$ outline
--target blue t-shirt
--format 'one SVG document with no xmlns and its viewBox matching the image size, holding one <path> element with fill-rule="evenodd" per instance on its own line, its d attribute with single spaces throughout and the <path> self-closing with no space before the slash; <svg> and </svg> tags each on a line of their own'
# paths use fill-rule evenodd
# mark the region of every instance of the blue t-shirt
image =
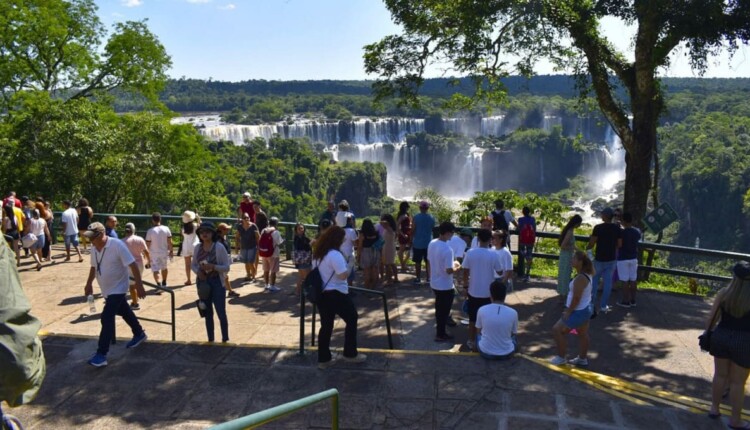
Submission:
<svg viewBox="0 0 750 430">
<path fill-rule="evenodd" d="M 618 258 L 619 261 L 637 259 L 637 245 L 641 238 L 641 233 L 636 227 L 629 227 L 624 229 L 621 233 L 622 245 L 619 249 Z"/>
<path fill-rule="evenodd" d="M 414 231 L 413 248 L 418 249 L 427 249 L 432 238 L 432 230 L 435 224 L 435 220 L 433 216 L 425 212 L 421 212 L 413 217 Z"/>
</svg>

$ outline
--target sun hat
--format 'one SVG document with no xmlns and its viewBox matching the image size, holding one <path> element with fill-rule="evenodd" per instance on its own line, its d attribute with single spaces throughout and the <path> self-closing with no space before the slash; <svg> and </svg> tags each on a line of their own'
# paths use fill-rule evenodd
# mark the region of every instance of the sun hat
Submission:
<svg viewBox="0 0 750 430">
<path fill-rule="evenodd" d="M 182 215 L 182 222 L 185 223 L 189 223 L 195 221 L 196 217 L 196 216 L 195 212 L 191 211 L 184 211 Z"/>
<path fill-rule="evenodd" d="M 105 232 L 105 228 L 103 224 L 99 222 L 97 222 L 90 224 L 87 228 L 87 229 L 83 234 L 84 237 L 88 238 L 92 238 L 98 235 L 99 234 L 104 234 Z"/>
<path fill-rule="evenodd" d="M 419 202 L 419 207 L 422 208 L 428 208 L 430 207 L 430 203 L 427 201 L 425 200 L 423 200 Z"/>
<path fill-rule="evenodd" d="M 211 222 L 202 222 L 198 228 L 197 233 L 201 234 L 201 230 L 208 230 L 215 233 L 216 229 L 215 225 Z"/>
</svg>

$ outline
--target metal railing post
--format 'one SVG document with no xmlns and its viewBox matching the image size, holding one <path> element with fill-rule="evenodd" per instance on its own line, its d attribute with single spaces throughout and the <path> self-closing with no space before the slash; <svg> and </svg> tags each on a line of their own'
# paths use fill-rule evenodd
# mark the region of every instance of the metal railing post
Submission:
<svg viewBox="0 0 750 430">
<path fill-rule="evenodd" d="M 302 398 L 249 415 L 210 427 L 209 430 L 235 430 L 253 428 L 259 427 L 291 414 L 314 404 L 325 400 L 331 397 L 331 420 L 331 429 L 339 429 L 339 392 L 335 389 L 330 389 L 325 391 Z"/>
</svg>

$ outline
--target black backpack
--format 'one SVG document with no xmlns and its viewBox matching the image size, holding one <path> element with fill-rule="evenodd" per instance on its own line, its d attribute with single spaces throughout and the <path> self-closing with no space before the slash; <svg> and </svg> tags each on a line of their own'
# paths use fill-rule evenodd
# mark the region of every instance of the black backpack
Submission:
<svg viewBox="0 0 750 430">
<path fill-rule="evenodd" d="M 306 299 L 313 304 L 318 304 L 323 294 L 323 290 L 335 273 L 334 271 L 324 285 L 318 266 L 311 270 L 304 280 L 302 286 Z"/>
<path fill-rule="evenodd" d="M 499 230 L 508 231 L 509 226 L 507 221 L 504 215 L 505 213 L 505 209 L 498 212 L 496 210 L 492 212 L 493 226 L 493 230 Z"/>
</svg>

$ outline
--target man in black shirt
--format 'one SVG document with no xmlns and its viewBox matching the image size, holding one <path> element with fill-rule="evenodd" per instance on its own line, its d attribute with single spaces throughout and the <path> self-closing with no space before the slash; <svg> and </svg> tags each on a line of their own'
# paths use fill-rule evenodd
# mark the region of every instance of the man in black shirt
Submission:
<svg viewBox="0 0 750 430">
<path fill-rule="evenodd" d="M 621 235 L 621 229 L 619 225 L 611 222 L 614 214 L 613 209 L 608 207 L 601 211 L 602 223 L 595 226 L 587 246 L 588 257 L 592 257 L 592 249 L 596 244 L 596 251 L 593 259 L 594 267 L 596 272 L 592 280 L 592 304 L 595 308 L 591 318 L 596 318 L 600 309 L 604 312 L 609 312 L 612 308 L 607 304 L 610 296 L 613 280 L 613 272 L 616 266 L 616 253 L 618 241 Z M 596 301 L 598 286 L 603 278 L 603 290 L 600 304 Z"/>
</svg>

